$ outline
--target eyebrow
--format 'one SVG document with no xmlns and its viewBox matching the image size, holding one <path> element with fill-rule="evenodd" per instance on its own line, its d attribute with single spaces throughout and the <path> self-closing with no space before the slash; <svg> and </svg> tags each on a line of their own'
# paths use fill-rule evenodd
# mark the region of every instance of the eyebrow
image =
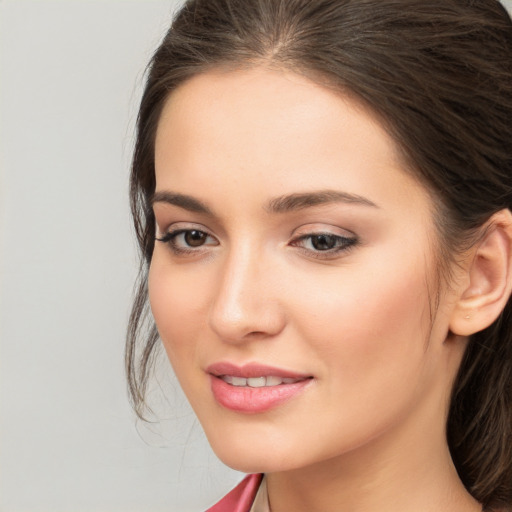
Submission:
<svg viewBox="0 0 512 512">
<path fill-rule="evenodd" d="M 376 204 L 370 200 L 362 196 L 345 192 L 330 190 L 323 190 L 321 191 L 302 193 L 297 193 L 281 196 L 271 199 L 265 207 L 266 212 L 279 214 L 299 210 L 331 203 L 338 203 L 357 204 L 370 207 L 379 208 Z M 174 205 L 189 211 L 209 215 L 214 215 L 213 211 L 203 202 L 191 196 L 183 194 L 166 191 L 159 191 L 154 193 L 151 199 L 151 204 L 161 202 Z"/>
<path fill-rule="evenodd" d="M 191 196 L 165 191 L 160 191 L 154 193 L 151 199 L 151 204 L 161 202 L 174 205 L 189 211 L 196 213 L 200 213 L 209 215 L 213 215 L 213 213 L 207 205 Z"/>
<path fill-rule="evenodd" d="M 340 203 L 357 204 L 370 207 L 379 208 L 376 204 L 370 200 L 362 196 L 345 192 L 330 190 L 322 190 L 322 191 L 285 195 L 272 199 L 268 204 L 266 210 L 272 213 L 283 213 L 331 203 Z"/>
</svg>

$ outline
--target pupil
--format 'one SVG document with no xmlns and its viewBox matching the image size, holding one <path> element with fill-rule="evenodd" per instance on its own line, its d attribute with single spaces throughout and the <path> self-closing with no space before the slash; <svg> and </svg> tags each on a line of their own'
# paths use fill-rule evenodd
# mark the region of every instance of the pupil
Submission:
<svg viewBox="0 0 512 512">
<path fill-rule="evenodd" d="M 187 244 L 188 245 L 192 247 L 197 247 L 203 245 L 206 238 L 206 234 L 200 231 L 194 230 L 190 231 L 185 234 L 185 240 Z"/>
<path fill-rule="evenodd" d="M 312 243 L 313 247 L 317 250 L 323 251 L 328 250 L 334 248 L 335 244 L 335 238 L 331 236 L 327 235 L 317 235 L 312 237 Z"/>
</svg>

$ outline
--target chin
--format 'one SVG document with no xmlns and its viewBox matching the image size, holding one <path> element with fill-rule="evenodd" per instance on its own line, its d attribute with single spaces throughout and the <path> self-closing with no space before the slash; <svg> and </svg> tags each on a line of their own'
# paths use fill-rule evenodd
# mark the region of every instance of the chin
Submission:
<svg viewBox="0 0 512 512">
<path fill-rule="evenodd" d="M 276 453 L 270 458 L 268 453 L 246 453 L 220 452 L 214 451 L 217 456 L 224 464 L 233 469 L 245 473 L 272 473 L 285 471 L 295 469 L 295 467 L 285 462 L 286 458 L 284 457 L 280 460 L 276 460 Z"/>
<path fill-rule="evenodd" d="M 226 465 L 232 469 L 246 473 L 271 473 L 291 470 L 308 465 L 307 454 L 299 451 L 302 456 L 298 457 L 297 445 L 293 446 L 289 435 L 284 439 L 280 436 L 274 436 L 261 432 L 257 434 L 239 435 L 216 431 L 216 433 L 206 432 L 210 444 L 217 457 Z"/>
<path fill-rule="evenodd" d="M 232 469 L 246 473 L 266 473 L 284 469 L 278 467 L 275 462 L 276 454 L 269 457 L 270 450 L 259 443 L 249 446 L 244 442 L 227 442 L 228 440 L 224 439 L 219 443 L 209 439 L 211 447 L 218 458 L 226 465 Z"/>
</svg>

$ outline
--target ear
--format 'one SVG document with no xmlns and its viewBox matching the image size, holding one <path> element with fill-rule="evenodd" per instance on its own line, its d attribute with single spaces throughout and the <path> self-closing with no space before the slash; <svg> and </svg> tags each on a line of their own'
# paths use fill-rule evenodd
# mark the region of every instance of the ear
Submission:
<svg viewBox="0 0 512 512">
<path fill-rule="evenodd" d="M 496 320 L 508 301 L 512 290 L 512 213 L 506 209 L 498 212 L 492 216 L 483 228 L 483 236 L 472 250 L 467 269 L 467 278 L 464 282 L 463 290 L 452 312 L 450 327 L 451 332 L 458 335 L 468 336 L 487 328 Z"/>
</svg>

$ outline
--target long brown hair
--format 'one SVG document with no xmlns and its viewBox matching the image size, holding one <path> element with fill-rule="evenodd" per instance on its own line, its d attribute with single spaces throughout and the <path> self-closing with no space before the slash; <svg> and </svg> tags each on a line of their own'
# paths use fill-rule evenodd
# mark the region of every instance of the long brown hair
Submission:
<svg viewBox="0 0 512 512">
<path fill-rule="evenodd" d="M 439 244 L 444 261 L 459 250 L 467 235 L 482 225 L 492 214 L 504 208 L 512 208 L 512 21 L 498 0 L 191 0 L 184 4 L 151 61 L 139 113 L 130 189 L 131 207 L 141 255 L 141 268 L 129 325 L 126 349 L 126 364 L 130 394 L 137 413 L 142 416 L 145 409 L 144 394 L 159 338 L 148 308 L 147 275 L 154 244 L 155 223 L 149 200 L 155 189 L 154 146 L 156 128 L 164 102 L 172 91 L 186 80 L 213 67 L 236 67 L 264 64 L 292 70 L 356 96 L 381 118 L 418 178 L 429 188 L 438 205 Z M 488 509 L 512 507 L 512 307 L 510 301 L 498 320 L 489 328 L 472 336 L 453 390 L 447 428 L 448 443 L 460 477 L 471 494 Z"/>
</svg>

